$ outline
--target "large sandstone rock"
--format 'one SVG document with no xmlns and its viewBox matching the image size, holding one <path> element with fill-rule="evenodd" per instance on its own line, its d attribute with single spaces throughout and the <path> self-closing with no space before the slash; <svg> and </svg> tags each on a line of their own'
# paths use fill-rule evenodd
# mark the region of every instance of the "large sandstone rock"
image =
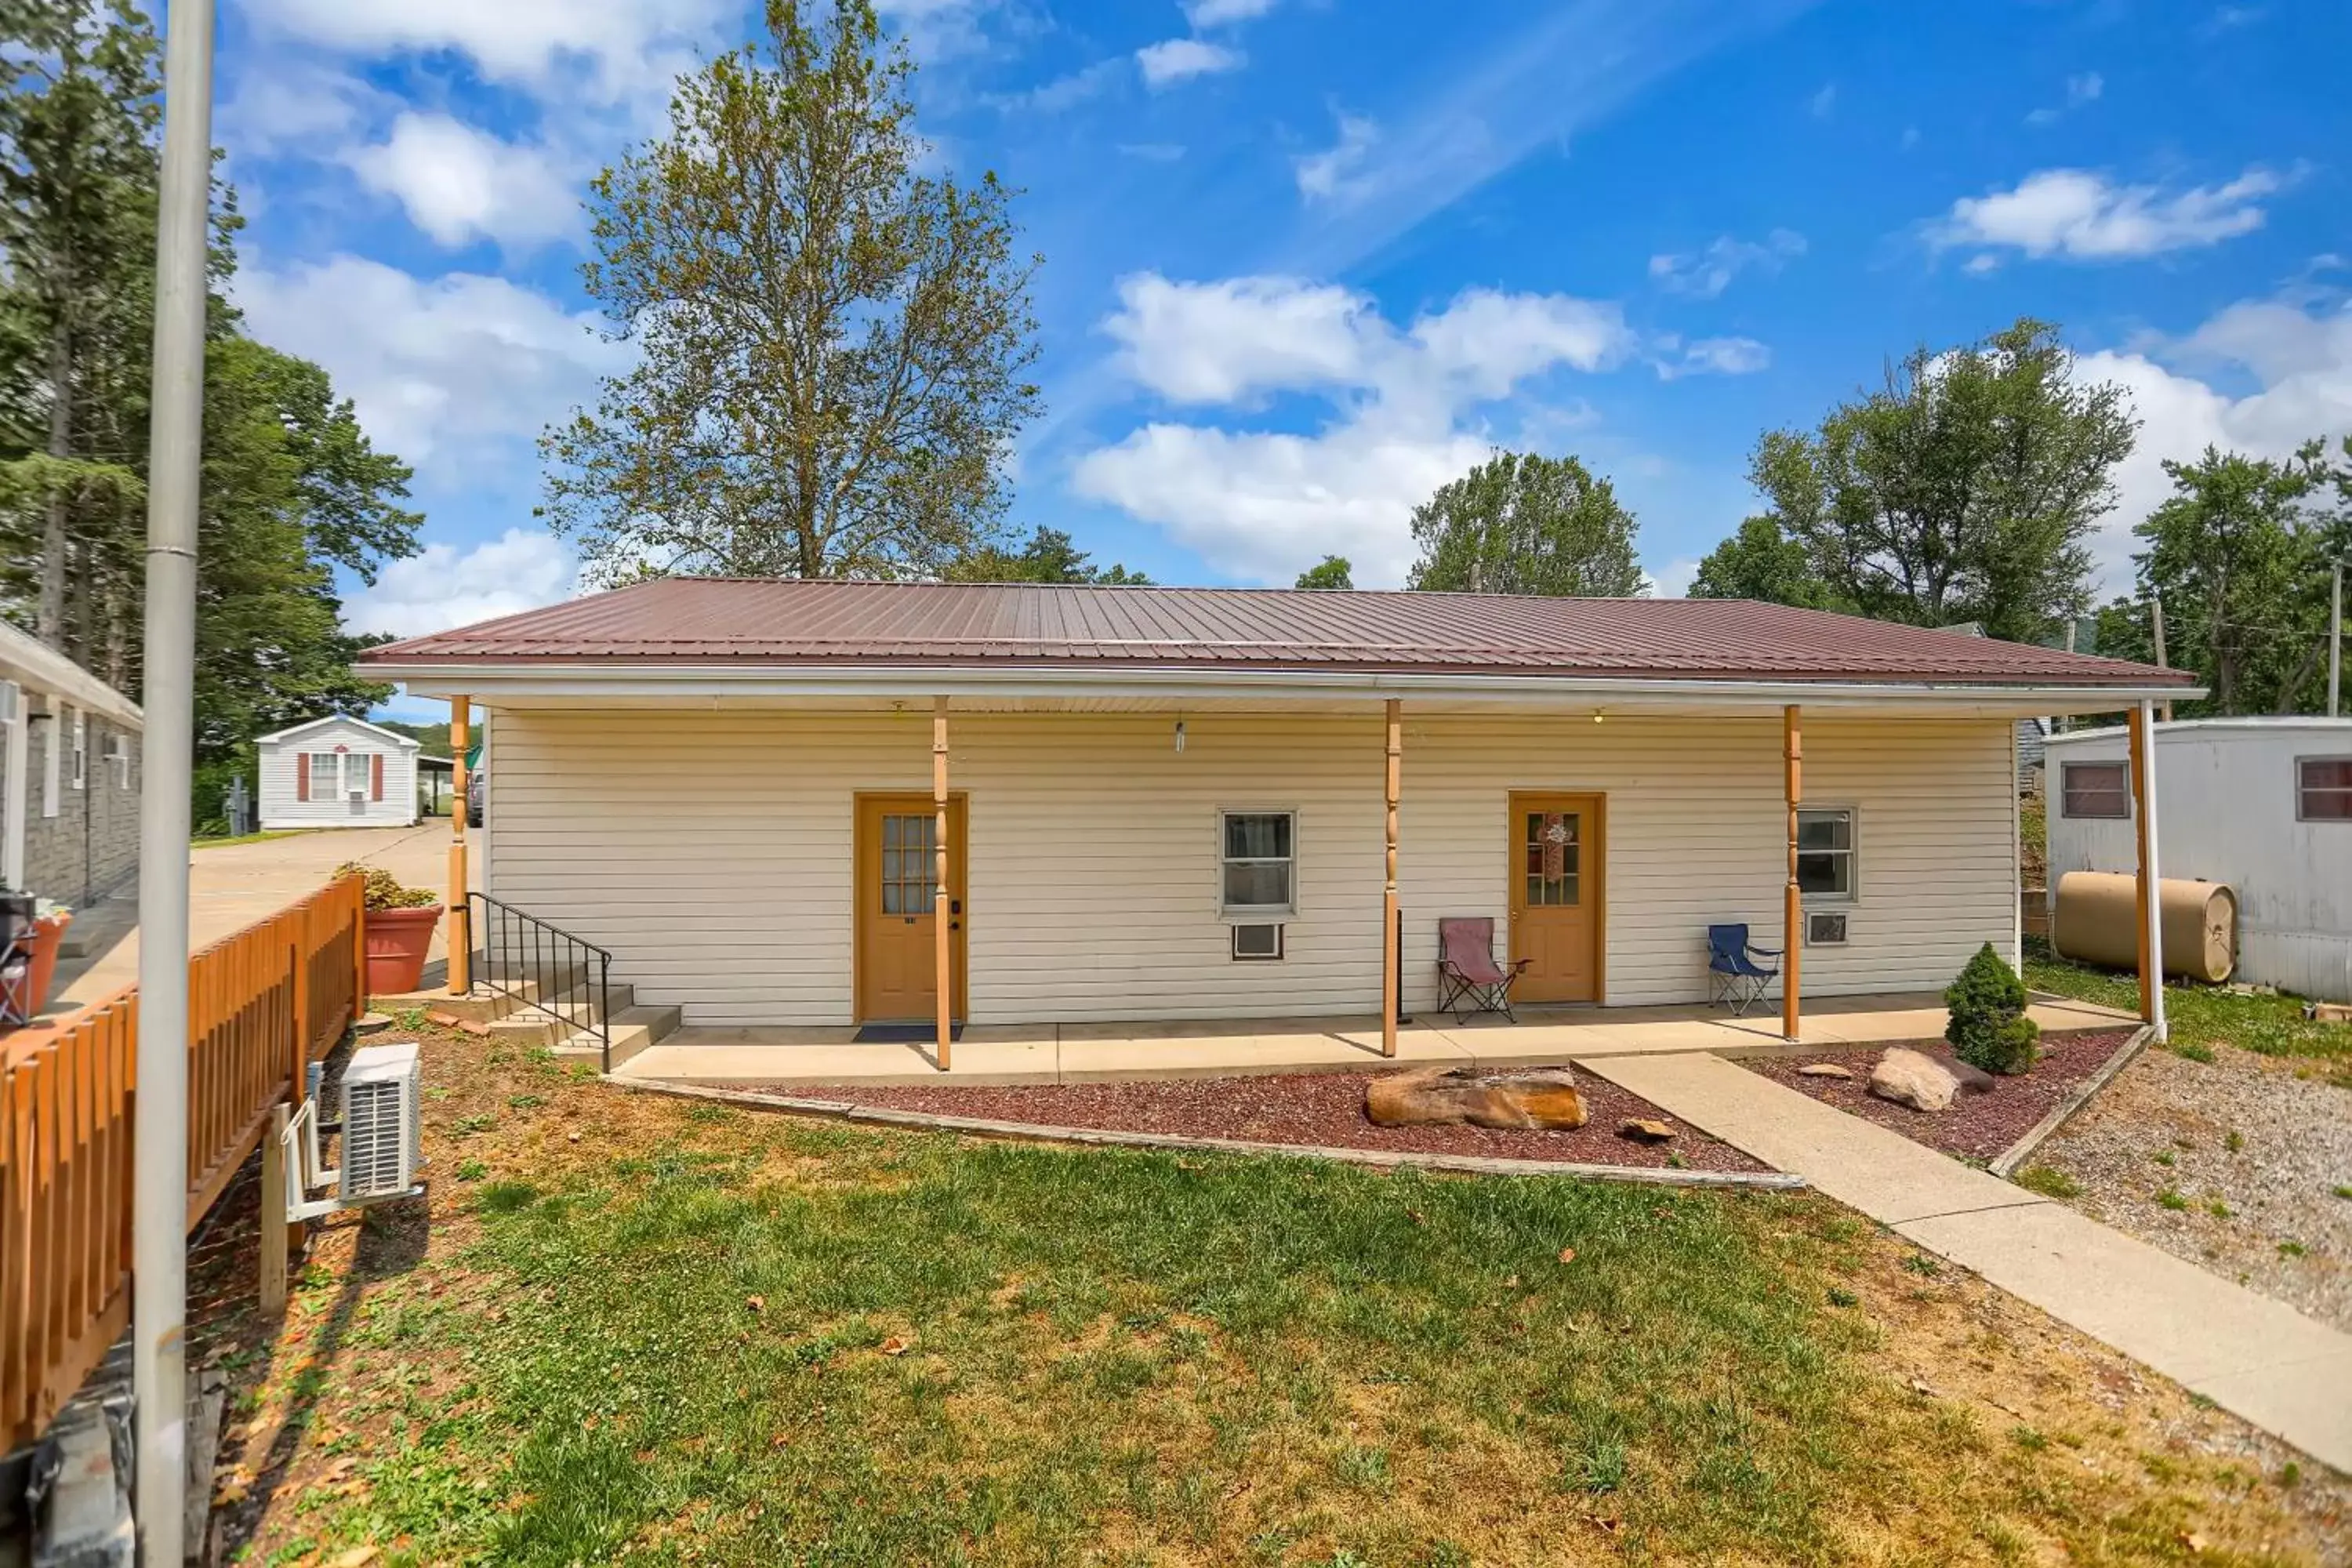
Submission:
<svg viewBox="0 0 2352 1568">
<path fill-rule="evenodd" d="M 1469 1068 L 1428 1068 L 1375 1078 L 1366 1087 L 1366 1110 L 1369 1119 L 1379 1125 L 1465 1124 L 1498 1130 L 1573 1130 L 1585 1125 L 1589 1111 L 1568 1067 L 1483 1076 Z"/>
<path fill-rule="evenodd" d="M 1917 1051 L 1897 1047 L 1886 1050 L 1872 1069 L 1867 1087 L 1872 1094 L 1928 1113 L 1948 1110 L 1960 1089 L 1959 1081 L 1942 1063 Z"/>
</svg>

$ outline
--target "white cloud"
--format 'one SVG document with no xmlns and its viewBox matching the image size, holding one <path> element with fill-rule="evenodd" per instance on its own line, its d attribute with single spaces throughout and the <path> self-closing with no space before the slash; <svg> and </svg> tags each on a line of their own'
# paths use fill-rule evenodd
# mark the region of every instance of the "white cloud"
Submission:
<svg viewBox="0 0 2352 1568">
<path fill-rule="evenodd" d="M 1237 49 L 1195 38 L 1171 38 L 1140 47 L 1134 54 L 1147 86 L 1156 90 L 1203 75 L 1235 70 L 1246 63 L 1246 58 Z"/>
<path fill-rule="evenodd" d="M 2027 124 L 2040 126 L 2054 123 L 2068 111 L 2096 100 L 2101 97 L 2104 88 L 2104 79 L 2095 71 L 2067 77 L 2064 87 L 2064 100 L 2062 106 L 2038 108 L 2025 116 Z"/>
<path fill-rule="evenodd" d="M 578 174 L 545 149 L 511 144 L 442 114 L 400 114 L 385 142 L 352 151 L 346 159 L 365 186 L 400 201 L 415 225 L 442 245 L 455 247 L 486 237 L 511 247 L 574 236 L 581 226 Z"/>
<path fill-rule="evenodd" d="M 2152 184 L 2118 184 L 2096 171 L 2054 168 L 2032 174 L 2013 189 L 1959 199 L 1944 220 L 1929 226 L 1928 240 L 1938 248 L 1976 248 L 1980 257 L 2014 249 L 2030 257 L 2095 260 L 2143 257 L 2172 250 L 2209 246 L 2251 232 L 2265 221 L 2263 199 L 2285 188 L 2286 177 L 2257 166 L 2221 184 L 2168 191 Z"/>
<path fill-rule="evenodd" d="M 343 602 L 343 622 L 351 633 L 415 637 L 529 610 L 572 597 L 582 592 L 579 567 L 569 548 L 548 533 L 511 527 L 497 539 L 465 549 L 446 542 L 427 542 L 417 555 L 387 563 L 373 585 L 362 588 Z"/>
<path fill-rule="evenodd" d="M 1654 571 L 1645 572 L 1651 596 L 1662 598 L 1685 598 L 1702 563 L 1697 557 L 1676 557 Z"/>
<path fill-rule="evenodd" d="M 987 41 L 980 25 L 982 16 L 995 7 L 996 0 L 877 0 L 876 10 L 882 18 L 892 24 L 915 56 L 923 60 L 933 60 L 984 49 Z"/>
<path fill-rule="evenodd" d="M 271 68 L 242 70 L 236 75 L 233 90 L 220 110 L 217 139 L 237 157 L 266 157 L 286 151 L 304 151 L 343 142 L 391 99 L 387 94 L 346 71 L 311 60 L 288 59 L 272 63 Z"/>
<path fill-rule="evenodd" d="M 1837 86 L 1832 82 L 1825 84 L 1813 94 L 1809 101 L 1809 111 L 1815 119 L 1827 119 L 1833 113 L 1837 99 Z"/>
<path fill-rule="evenodd" d="M 243 12 L 260 30 L 353 54 L 453 50 L 467 56 L 492 80 L 542 88 L 557 83 L 591 90 L 606 101 L 666 85 L 691 58 L 691 49 L 741 9 L 731 0 L 244 0 Z"/>
<path fill-rule="evenodd" d="M 1242 278 L 1210 283 L 1178 283 L 1150 272 L 1119 279 L 1120 310 L 1102 324 L 1105 331 L 1122 345 L 1121 366 L 1131 378 L 1176 403 L 1226 404 L 1240 402 L 1263 391 L 1346 384 L 1361 377 L 1368 336 L 1383 329 L 1369 300 L 1340 287 L 1278 278 Z"/>
<path fill-rule="evenodd" d="M 250 257 L 235 279 L 234 296 L 259 340 L 323 364 L 342 394 L 353 399 L 362 424 L 377 445 L 420 467 L 436 458 L 444 473 L 486 454 L 505 454 L 593 393 L 597 376 L 625 368 L 630 351 L 595 336 L 592 312 L 570 313 L 548 297 L 503 279 L 465 272 L 424 279 L 372 259 L 340 254 L 277 269 Z"/>
<path fill-rule="evenodd" d="M 1487 455 L 1495 437 L 1475 413 L 1547 373 L 1602 370 L 1630 358 L 1638 342 L 1615 305 L 1565 297 L 1471 289 L 1400 330 L 1367 295 L 1297 279 L 1259 278 L 1187 285 L 1146 273 L 1121 281 L 1121 308 L 1104 326 L 1122 345 L 1119 364 L 1131 378 L 1176 402 L 1243 407 L 1274 391 L 1322 395 L 1338 412 L 1316 433 L 1242 431 L 1158 421 L 1079 459 L 1072 479 L 1077 492 L 1159 524 L 1219 568 L 1250 579 L 1284 582 L 1326 553 L 1348 554 L 1367 584 L 1401 584 L 1413 554 L 1407 525 L 1412 506 Z M 1525 426 L 1549 411 L 1534 404 L 1511 410 Z"/>
<path fill-rule="evenodd" d="M 1196 29 L 1255 19 L 1273 11 L 1278 0 L 1186 0 L 1183 8 L 1187 19 Z"/>
<path fill-rule="evenodd" d="M 1729 336 L 1697 340 L 1679 347 L 1679 357 L 1659 357 L 1654 363 L 1661 379 L 1671 380 L 1688 374 L 1716 374 L 1735 375 L 1758 373 L 1769 367 L 1771 354 L 1767 345 L 1750 337 Z M 1671 342 L 1661 345 L 1672 351 L 1676 345 Z"/>
<path fill-rule="evenodd" d="M 1125 56 L 1099 60 L 1024 92 L 991 95 L 986 101 L 995 108 L 1050 114 L 1061 112 L 1104 93 L 1118 81 L 1128 67 Z"/>
<path fill-rule="evenodd" d="M 2207 445 L 2273 458 L 2285 457 L 2307 438 L 2352 433 L 2352 309 L 2337 303 L 2315 310 L 2283 301 L 2242 301 L 2221 311 L 2186 337 L 2157 344 L 2141 353 L 2100 352 L 2078 359 L 2077 377 L 2087 383 L 2112 382 L 2124 386 L 2142 424 L 2133 454 L 2117 470 L 2118 502 L 2097 542 L 2108 587 L 2127 581 L 2132 527 L 2173 492 L 2161 461 L 2195 459 Z M 2252 390 L 2233 397 L 2193 373 L 2218 371 L 2252 382 Z"/>
<path fill-rule="evenodd" d="M 1727 235 L 1718 237 L 1696 253 L 1654 254 L 1648 263 L 1649 277 L 1667 291 L 1705 299 L 1717 298 L 1742 271 L 1752 268 L 1768 275 L 1779 272 L 1788 259 L 1804 254 L 1807 247 L 1803 236 L 1784 228 L 1775 228 L 1761 242 L 1741 240 Z"/>
<path fill-rule="evenodd" d="M 1302 196 L 1309 200 L 1356 199 L 1370 191 L 1371 185 L 1360 172 L 1379 135 L 1377 125 L 1370 118 L 1341 112 L 1338 117 L 1337 141 L 1333 146 L 1319 153 L 1297 156 L 1293 161 L 1296 181 Z"/>
</svg>

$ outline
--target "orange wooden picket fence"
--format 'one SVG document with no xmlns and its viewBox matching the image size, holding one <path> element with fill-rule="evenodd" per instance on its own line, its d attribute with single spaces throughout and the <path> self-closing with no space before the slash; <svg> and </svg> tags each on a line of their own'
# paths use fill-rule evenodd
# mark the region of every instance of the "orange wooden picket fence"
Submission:
<svg viewBox="0 0 2352 1568">
<path fill-rule="evenodd" d="M 129 1323 L 131 1253 L 132 1102 L 139 997 L 132 986 L 52 1027 L 29 1028 L 0 1038 L 0 1452 L 36 1439 Z M 275 1105 L 299 1098 L 308 1067 L 332 1047 L 365 1003 L 362 881 L 353 875 L 192 955 L 190 963 L 187 1226 L 192 1229 L 210 1209 L 264 1133 Z"/>
</svg>

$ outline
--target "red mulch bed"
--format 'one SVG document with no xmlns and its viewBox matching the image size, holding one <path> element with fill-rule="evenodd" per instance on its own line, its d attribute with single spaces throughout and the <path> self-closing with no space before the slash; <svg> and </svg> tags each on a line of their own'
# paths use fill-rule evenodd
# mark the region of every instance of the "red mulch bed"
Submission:
<svg viewBox="0 0 2352 1568">
<path fill-rule="evenodd" d="M 1740 1058 L 1738 1065 L 1832 1106 L 1886 1127 L 1939 1151 L 1968 1160 L 1990 1161 L 2011 1147 L 2129 1037 L 2129 1029 L 2046 1038 L 2042 1058 L 2024 1076 L 1996 1078 L 1994 1089 L 1982 1095 L 1961 1094 L 1945 1112 L 1927 1113 L 1869 1094 L 1866 1086 L 1869 1070 L 1882 1053 L 1881 1047 L 1825 1049 L 1814 1055 Z M 1799 1068 L 1814 1062 L 1834 1062 L 1851 1068 L 1853 1079 L 1801 1076 Z M 1948 1061 L 1948 1050 L 1940 1046 L 1912 1047 Z"/>
<path fill-rule="evenodd" d="M 875 1107 L 1049 1126 L 1173 1134 L 1258 1142 L 1659 1168 L 1675 1164 L 1696 1170 L 1754 1172 L 1769 1168 L 1664 1113 L 1644 1100 L 1585 1072 L 1576 1075 L 1591 1115 L 1585 1127 L 1575 1131 L 1495 1131 L 1468 1127 L 1383 1128 L 1364 1115 L 1365 1075 L 1340 1073 L 1001 1087 L 840 1086 L 783 1089 L 751 1083 L 730 1087 Z M 1678 1131 L 1666 1145 L 1646 1144 L 1618 1136 L 1622 1122 L 1634 1118 L 1664 1121 Z"/>
</svg>

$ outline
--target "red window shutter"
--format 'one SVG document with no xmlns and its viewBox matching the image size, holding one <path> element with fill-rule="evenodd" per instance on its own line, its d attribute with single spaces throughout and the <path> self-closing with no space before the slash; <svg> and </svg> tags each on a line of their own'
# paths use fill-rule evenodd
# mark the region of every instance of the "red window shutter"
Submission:
<svg viewBox="0 0 2352 1568">
<path fill-rule="evenodd" d="M 297 754 L 297 797 L 299 802 L 308 802 L 310 798 L 310 753 L 303 752 Z"/>
<path fill-rule="evenodd" d="M 380 802 L 383 799 L 384 779 L 384 755 L 379 752 L 371 757 L 371 799 Z"/>
</svg>

